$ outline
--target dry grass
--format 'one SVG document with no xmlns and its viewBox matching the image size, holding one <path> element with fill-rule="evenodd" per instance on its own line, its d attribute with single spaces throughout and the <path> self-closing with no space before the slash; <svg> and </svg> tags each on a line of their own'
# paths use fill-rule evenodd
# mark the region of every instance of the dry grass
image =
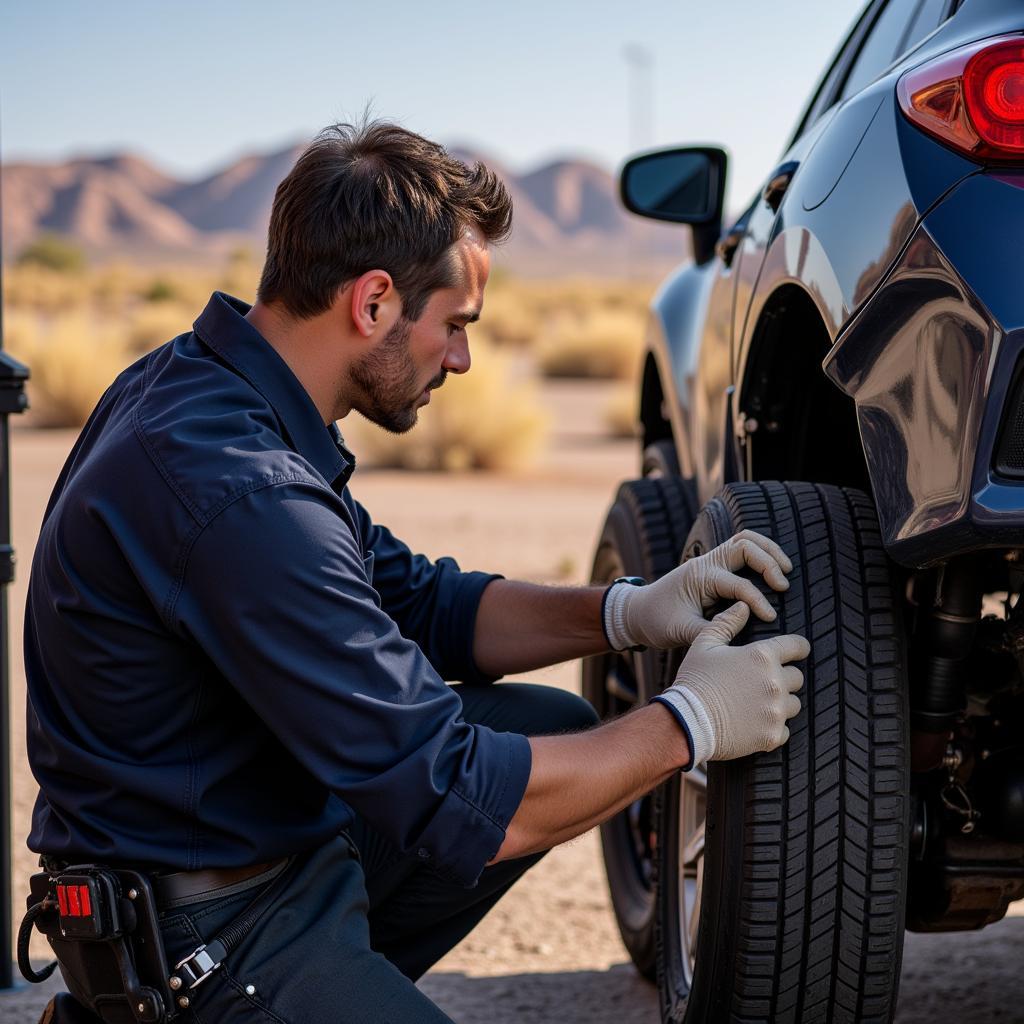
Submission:
<svg viewBox="0 0 1024 1024">
<path fill-rule="evenodd" d="M 535 374 L 633 379 L 638 369 L 645 312 L 652 288 L 646 284 L 581 280 L 517 281 L 498 272 L 488 289 L 481 322 L 470 329 L 475 368 L 464 378 L 451 377 L 445 388 L 435 393 L 416 430 L 406 437 L 392 437 L 365 423 L 348 426 L 360 437 L 360 448 L 377 464 L 419 468 L 506 470 L 526 466 L 543 445 L 547 422 L 536 397 Z M 239 251 L 220 269 L 168 268 L 148 269 L 121 263 L 70 274 L 32 264 L 5 268 L 6 345 L 30 367 L 30 422 L 40 425 L 79 427 L 118 372 L 146 352 L 188 329 L 215 288 L 252 301 L 260 267 L 254 254 Z M 625 413 L 612 417 L 618 425 Z"/>
<path fill-rule="evenodd" d="M 30 263 L 4 267 L 5 346 L 32 370 L 28 388 L 30 407 L 27 422 L 39 426 L 75 427 L 82 425 L 99 398 L 119 372 L 139 356 L 190 328 L 215 288 L 252 299 L 259 269 L 249 256 L 236 253 L 220 272 L 167 268 L 149 270 L 116 263 L 85 272 L 67 273 Z"/>
<path fill-rule="evenodd" d="M 442 389 L 432 392 L 430 405 L 421 410 L 416 428 L 404 435 L 389 434 L 357 415 L 341 423 L 346 439 L 356 453 L 375 466 L 421 470 L 519 470 L 531 463 L 545 440 L 549 419 L 538 401 L 534 381 L 515 372 L 514 360 L 491 345 L 473 342 L 473 368 L 466 376 L 450 376 Z"/>
<path fill-rule="evenodd" d="M 7 345 L 12 355 L 29 366 L 32 375 L 26 388 L 30 405 L 29 421 L 32 425 L 51 427 L 79 426 L 83 424 L 103 393 L 114 379 L 133 359 L 123 331 L 110 323 L 79 311 L 54 317 L 47 321 L 25 314 L 9 313 L 6 320 Z"/>
<path fill-rule="evenodd" d="M 629 345 L 641 336 L 652 289 L 645 283 L 565 279 L 558 281 L 522 281 L 500 276 L 488 288 L 482 319 L 474 332 L 495 344 L 534 351 L 546 363 L 557 364 L 559 348 L 572 349 L 580 338 L 592 338 L 600 348 L 604 338 L 618 338 L 618 344 Z M 565 359 L 566 375 L 602 376 L 607 374 L 606 360 L 600 359 L 596 372 L 590 371 L 586 357 L 577 354 Z"/>
<path fill-rule="evenodd" d="M 566 314 L 538 346 L 537 357 L 541 371 L 548 377 L 577 377 L 634 380 L 639 374 L 643 344 L 644 318 L 632 309 L 599 308 L 578 314 Z"/>
<path fill-rule="evenodd" d="M 125 331 L 125 342 L 130 352 L 136 355 L 142 355 L 180 334 L 190 331 L 199 310 L 178 301 L 168 301 L 144 305 L 136 309 L 126 318 Z"/>
</svg>

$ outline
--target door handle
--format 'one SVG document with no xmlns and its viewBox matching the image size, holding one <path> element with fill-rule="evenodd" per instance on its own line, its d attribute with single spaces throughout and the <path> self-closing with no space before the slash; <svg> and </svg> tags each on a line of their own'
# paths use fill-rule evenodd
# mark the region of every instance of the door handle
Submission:
<svg viewBox="0 0 1024 1024">
<path fill-rule="evenodd" d="M 762 192 L 762 198 L 774 212 L 777 212 L 783 197 L 793 178 L 799 165 L 798 161 L 789 161 L 779 166 L 770 177 Z"/>
</svg>

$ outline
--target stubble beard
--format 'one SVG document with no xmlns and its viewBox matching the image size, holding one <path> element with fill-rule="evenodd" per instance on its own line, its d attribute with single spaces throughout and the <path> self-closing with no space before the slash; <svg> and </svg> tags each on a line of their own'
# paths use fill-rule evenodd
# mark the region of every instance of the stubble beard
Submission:
<svg viewBox="0 0 1024 1024">
<path fill-rule="evenodd" d="M 389 432 L 399 434 L 407 432 L 416 424 L 418 417 L 417 402 L 422 392 L 417 390 L 416 369 L 409 351 L 409 339 L 412 328 L 411 322 L 403 316 L 388 332 L 379 346 L 355 362 L 350 369 L 350 379 L 359 392 L 351 405 L 365 417 Z M 428 384 L 428 388 L 439 387 L 446 377 L 446 371 L 442 371 Z"/>
</svg>

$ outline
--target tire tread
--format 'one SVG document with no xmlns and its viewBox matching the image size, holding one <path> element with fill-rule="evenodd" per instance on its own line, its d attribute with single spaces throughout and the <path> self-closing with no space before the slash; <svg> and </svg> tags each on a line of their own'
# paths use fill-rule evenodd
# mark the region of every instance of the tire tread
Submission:
<svg viewBox="0 0 1024 1024">
<path fill-rule="evenodd" d="M 903 642 L 897 631 L 896 605 L 873 504 L 862 492 L 828 485 L 771 482 L 732 484 L 719 494 L 734 530 L 753 529 L 779 541 L 794 563 L 791 588 L 782 595 L 761 587 L 780 614 L 774 623 L 753 622 L 743 636 L 752 640 L 781 633 L 800 632 L 811 641 L 800 715 L 791 722 L 787 747 L 722 767 L 722 772 L 742 772 L 742 849 L 734 864 L 741 872 L 732 954 L 716 957 L 724 965 L 701 971 L 699 953 L 695 987 L 709 983 L 730 991 L 726 998 L 695 994 L 684 1018 L 690 1024 L 776 1022 L 783 1024 L 890 1024 L 895 1008 L 901 960 L 906 881 L 908 792 L 907 723 Z M 665 1004 L 665 1020 L 679 1020 L 678 1012 Z"/>
</svg>

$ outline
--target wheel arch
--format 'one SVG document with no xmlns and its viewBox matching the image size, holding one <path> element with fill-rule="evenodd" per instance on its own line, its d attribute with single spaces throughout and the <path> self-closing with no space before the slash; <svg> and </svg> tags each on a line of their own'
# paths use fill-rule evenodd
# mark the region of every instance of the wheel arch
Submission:
<svg viewBox="0 0 1024 1024">
<path fill-rule="evenodd" d="M 793 479 L 856 487 L 870 492 L 870 481 L 854 402 L 827 377 L 821 367 L 833 341 L 828 324 L 811 293 L 792 280 L 779 286 L 765 301 L 751 335 L 735 397 L 736 415 L 748 480 Z"/>
<path fill-rule="evenodd" d="M 672 425 L 666 414 L 665 400 L 666 396 L 654 352 L 648 351 L 645 357 L 641 377 L 640 416 L 642 443 L 645 448 L 656 441 L 663 440 L 674 440 Z"/>
</svg>

